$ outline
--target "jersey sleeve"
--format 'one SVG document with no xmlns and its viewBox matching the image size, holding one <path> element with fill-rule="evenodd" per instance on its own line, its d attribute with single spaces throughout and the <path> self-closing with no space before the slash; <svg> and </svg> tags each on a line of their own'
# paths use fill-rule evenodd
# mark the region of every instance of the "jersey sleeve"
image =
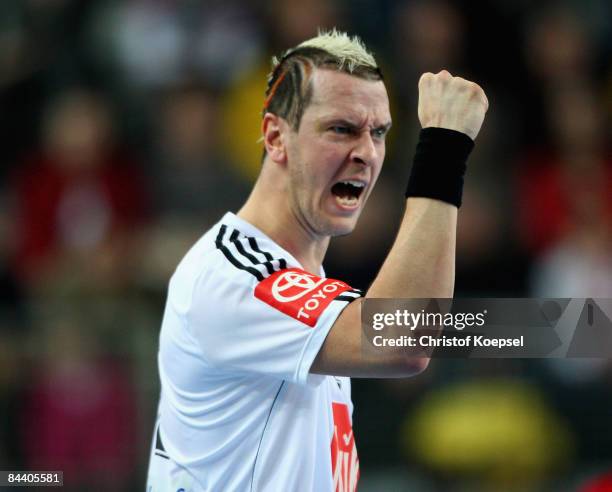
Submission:
<svg viewBox="0 0 612 492">
<path fill-rule="evenodd" d="M 248 239 L 235 239 L 218 245 L 216 261 L 199 276 L 194 284 L 191 302 L 187 314 L 188 325 L 192 335 L 197 341 L 206 362 L 213 371 L 236 374 L 260 374 L 303 384 L 306 380 L 311 366 L 330 329 L 344 308 L 361 294 L 342 281 L 318 277 L 298 268 L 287 267 L 287 261 L 265 253 Z"/>
</svg>

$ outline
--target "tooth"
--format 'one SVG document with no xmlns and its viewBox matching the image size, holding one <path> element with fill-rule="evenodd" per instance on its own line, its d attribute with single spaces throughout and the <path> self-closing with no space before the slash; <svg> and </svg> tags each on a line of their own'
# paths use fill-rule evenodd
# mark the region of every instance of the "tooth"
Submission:
<svg viewBox="0 0 612 492">
<path fill-rule="evenodd" d="M 356 204 L 358 200 L 354 197 L 347 198 L 341 197 L 336 197 L 340 203 L 344 204 L 345 205 L 352 205 Z"/>
<path fill-rule="evenodd" d="M 347 180 L 349 181 L 344 181 L 341 183 L 345 184 L 349 184 L 353 186 L 361 188 L 362 187 L 364 187 L 364 185 L 362 182 L 354 180 Z"/>
</svg>

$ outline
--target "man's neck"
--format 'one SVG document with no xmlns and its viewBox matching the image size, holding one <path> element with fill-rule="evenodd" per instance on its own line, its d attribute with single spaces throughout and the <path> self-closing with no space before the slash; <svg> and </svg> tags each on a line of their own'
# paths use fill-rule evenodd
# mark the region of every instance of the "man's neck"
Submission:
<svg viewBox="0 0 612 492">
<path fill-rule="evenodd" d="M 305 270 L 316 275 L 320 274 L 321 265 L 329 244 L 329 236 L 316 236 L 303 225 L 293 213 L 289 204 L 286 200 L 286 195 L 281 189 L 269 190 L 262 182 L 258 181 L 246 203 L 240 210 L 237 215 L 258 228 L 297 259 Z"/>
</svg>

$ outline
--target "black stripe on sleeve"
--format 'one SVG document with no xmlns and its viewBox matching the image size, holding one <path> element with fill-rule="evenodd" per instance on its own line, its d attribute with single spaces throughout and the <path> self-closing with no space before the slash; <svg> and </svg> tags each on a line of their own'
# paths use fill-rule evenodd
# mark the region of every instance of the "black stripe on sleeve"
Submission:
<svg viewBox="0 0 612 492">
<path fill-rule="evenodd" d="M 285 258 L 280 258 L 275 260 L 272 255 L 268 252 L 260 249 L 258 243 L 254 237 L 249 237 L 248 240 L 250 245 L 253 250 L 259 253 L 264 255 L 270 264 L 274 261 L 278 261 L 280 270 L 287 268 L 287 264 Z"/>
<path fill-rule="evenodd" d="M 341 295 L 335 298 L 334 297 L 334 301 L 346 301 L 350 303 L 351 302 L 359 298 L 360 297 L 356 297 L 345 295 Z"/>
<path fill-rule="evenodd" d="M 274 274 L 275 270 L 274 266 L 271 262 L 274 258 L 268 253 L 262 252 L 259 248 L 255 249 L 252 246 L 251 238 L 255 242 L 255 238 L 245 237 L 249 242 L 249 245 L 245 248 L 246 245 L 240 240 L 240 230 L 234 229 L 230 236 L 230 241 L 236 248 L 240 254 L 251 262 L 255 266 L 263 265 L 266 269 L 268 275 Z M 259 252 L 265 256 L 268 261 L 261 261 L 249 251 L 247 250 L 248 246 L 252 250 Z M 256 241 L 254 245 L 257 245 Z"/>
<path fill-rule="evenodd" d="M 248 241 L 252 249 L 257 252 L 264 255 L 269 262 L 273 261 L 273 256 L 268 252 L 261 251 L 254 237 L 248 237 Z"/>
<path fill-rule="evenodd" d="M 342 296 L 354 298 L 358 298 L 362 296 L 362 294 L 361 292 L 354 289 L 346 291 L 345 291 L 340 295 Z"/>
<path fill-rule="evenodd" d="M 243 244 L 238 240 L 231 240 L 240 254 L 241 254 L 250 261 L 254 266 L 263 264 L 266 268 L 269 275 L 275 272 L 270 262 L 261 262 L 254 256 L 245 249 Z M 233 231 L 236 232 L 238 231 Z"/>
<path fill-rule="evenodd" d="M 256 269 L 242 264 L 238 259 L 236 259 L 229 249 L 223 243 L 224 236 L 227 229 L 227 225 L 222 225 L 219 231 L 219 233 L 215 241 L 216 246 L 224 255 L 229 262 L 237 268 L 246 271 L 256 277 L 260 281 L 264 280 L 263 274 Z"/>
</svg>

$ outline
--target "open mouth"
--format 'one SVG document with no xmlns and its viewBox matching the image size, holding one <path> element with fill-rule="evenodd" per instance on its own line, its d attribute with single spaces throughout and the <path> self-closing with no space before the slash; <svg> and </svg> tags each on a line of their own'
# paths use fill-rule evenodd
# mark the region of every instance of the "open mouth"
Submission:
<svg viewBox="0 0 612 492">
<path fill-rule="evenodd" d="M 365 188 L 365 184 L 362 181 L 348 180 L 346 181 L 342 181 L 337 183 L 332 186 L 331 191 L 340 205 L 346 207 L 354 207 L 358 204 L 359 199 Z"/>
</svg>

